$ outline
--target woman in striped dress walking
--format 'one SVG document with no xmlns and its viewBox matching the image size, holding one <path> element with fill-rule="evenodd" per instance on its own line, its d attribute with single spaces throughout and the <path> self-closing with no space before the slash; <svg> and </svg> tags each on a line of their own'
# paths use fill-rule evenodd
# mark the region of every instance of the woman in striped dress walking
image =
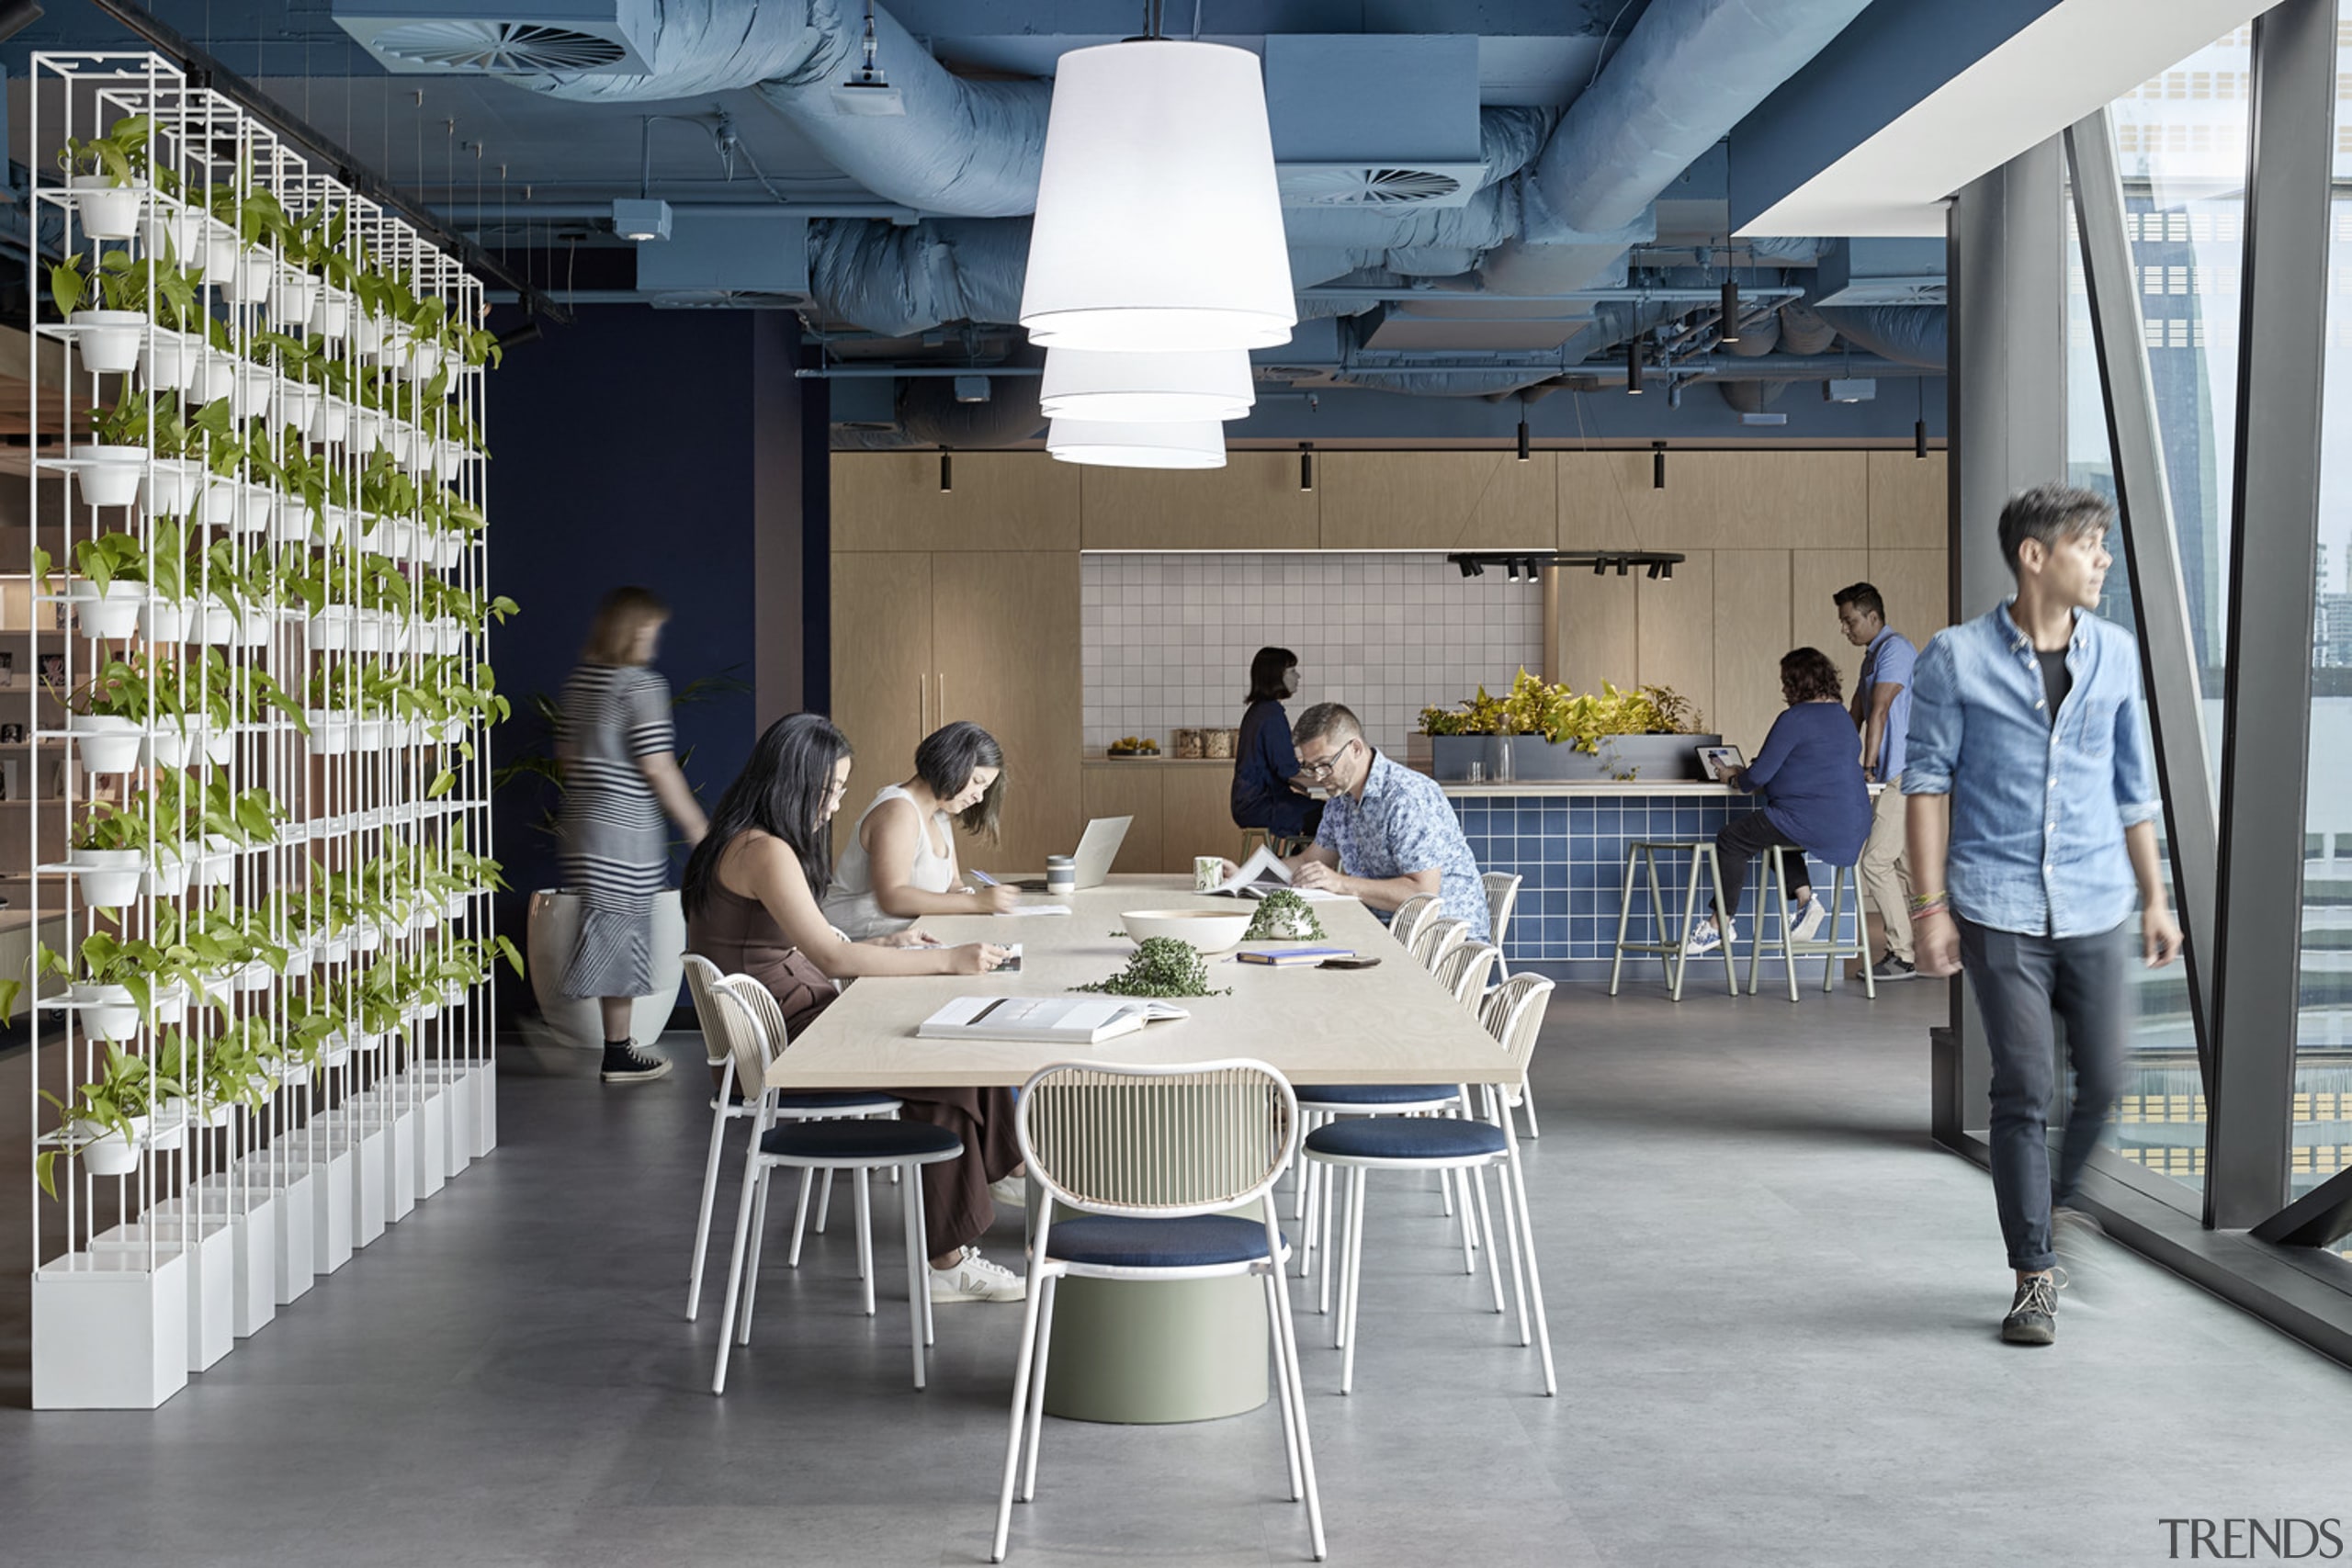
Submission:
<svg viewBox="0 0 2352 1568">
<path fill-rule="evenodd" d="M 600 998 L 604 1037 L 603 1082 L 649 1081 L 669 1074 L 672 1065 L 666 1057 L 636 1049 L 629 1038 L 632 1000 L 651 991 L 651 902 L 669 883 L 670 858 L 664 813 L 692 845 L 703 840 L 707 823 L 675 760 L 669 686 L 649 665 L 670 612 L 665 603 L 643 588 L 621 587 L 605 595 L 581 663 L 566 683 L 560 704 L 557 750 L 563 770 L 562 844 L 567 881 L 586 901 L 580 934 L 560 987 L 566 996 Z"/>
</svg>

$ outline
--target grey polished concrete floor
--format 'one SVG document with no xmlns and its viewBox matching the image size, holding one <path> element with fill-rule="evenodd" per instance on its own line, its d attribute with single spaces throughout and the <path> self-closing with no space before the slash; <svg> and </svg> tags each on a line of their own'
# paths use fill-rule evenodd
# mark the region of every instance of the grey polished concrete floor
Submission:
<svg viewBox="0 0 2352 1568">
<path fill-rule="evenodd" d="M 1562 1382 L 1555 1400 L 1464 1278 L 1431 1192 L 1399 1189 L 1374 1208 L 1356 1393 L 1341 1398 L 1325 1321 L 1300 1315 L 1332 1562 L 1364 1564 L 2140 1564 L 2168 1561 L 2166 1517 L 2352 1517 L 2352 1374 L 2106 1243 L 2075 1272 L 2053 1349 L 2013 1350 L 1994 1337 L 2008 1292 L 1986 1178 L 1927 1144 L 1927 1029 L 1942 989 L 1922 983 L 1860 997 L 1662 999 L 1574 987 L 1556 996 L 1537 1070 L 1544 1137 L 1527 1150 Z M 582 1058 L 503 1054 L 502 1145 L 154 1414 L 28 1411 L 23 1204 L 0 1204 L 0 1462 L 1 1559 L 102 1564 L 902 1564 L 986 1561 L 1018 1308 L 943 1307 L 930 1391 L 908 1387 L 894 1208 L 876 1204 L 885 1311 L 871 1322 L 857 1308 L 852 1235 L 838 1222 L 795 1275 L 772 1246 L 755 1344 L 737 1356 L 724 1399 L 707 1393 L 724 1237 L 701 1321 L 682 1321 L 684 1280 L 707 1118 L 696 1044 L 675 1038 L 671 1081 L 605 1089 Z M 1300 1562 L 1304 1524 L 1283 1492 L 1280 1431 L 1273 1410 L 1187 1427 L 1048 1427 L 1038 1502 L 1015 1510 L 1014 1563 Z M 0 1102 L 23 1107 L 23 1057 L 0 1064 Z M 1018 1232 L 1001 1224 L 992 1248 L 1009 1258 Z"/>
</svg>

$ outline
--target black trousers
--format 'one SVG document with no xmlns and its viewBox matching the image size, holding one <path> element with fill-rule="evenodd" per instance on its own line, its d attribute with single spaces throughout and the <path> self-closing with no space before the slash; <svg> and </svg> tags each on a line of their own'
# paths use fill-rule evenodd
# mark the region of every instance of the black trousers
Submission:
<svg viewBox="0 0 2352 1568">
<path fill-rule="evenodd" d="M 1743 896 L 1750 860 L 1757 854 L 1776 852 L 1781 856 L 1781 870 L 1789 891 L 1810 886 L 1810 875 L 1804 848 L 1772 824 L 1761 810 L 1734 818 L 1715 835 L 1723 885 L 1730 908 L 1716 910 L 1720 921 L 1736 918 Z"/>
</svg>

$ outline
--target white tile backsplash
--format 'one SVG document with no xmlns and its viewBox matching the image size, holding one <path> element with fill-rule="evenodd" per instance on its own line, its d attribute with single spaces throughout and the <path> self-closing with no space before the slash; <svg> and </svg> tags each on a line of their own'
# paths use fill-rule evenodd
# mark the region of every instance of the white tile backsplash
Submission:
<svg viewBox="0 0 2352 1568">
<path fill-rule="evenodd" d="M 1466 580 L 1440 554 L 1086 554 L 1080 559 L 1084 742 L 1093 751 L 1127 734 L 1153 737 L 1170 750 L 1175 728 L 1237 727 L 1245 708 L 1250 659 L 1261 646 L 1285 646 L 1300 655 L 1303 690 L 1286 705 L 1293 717 L 1315 701 L 1342 701 L 1358 714 L 1374 743 L 1400 756 L 1424 706 L 1458 705 L 1482 684 L 1492 692 L 1508 685 L 1521 667 L 1541 671 L 1542 592 L 1532 584 L 1508 582 L 1498 570 Z"/>
</svg>

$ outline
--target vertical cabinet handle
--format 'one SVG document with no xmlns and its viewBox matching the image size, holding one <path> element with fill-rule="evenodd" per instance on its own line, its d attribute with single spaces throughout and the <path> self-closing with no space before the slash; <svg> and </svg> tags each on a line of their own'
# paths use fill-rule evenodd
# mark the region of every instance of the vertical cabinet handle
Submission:
<svg viewBox="0 0 2352 1568">
<path fill-rule="evenodd" d="M 918 739 L 929 733 L 927 722 L 927 696 L 928 676 L 918 674 L 918 714 L 917 733 Z"/>
<path fill-rule="evenodd" d="M 936 673 L 936 694 L 935 728 L 945 724 L 944 692 L 944 671 Z"/>
</svg>

